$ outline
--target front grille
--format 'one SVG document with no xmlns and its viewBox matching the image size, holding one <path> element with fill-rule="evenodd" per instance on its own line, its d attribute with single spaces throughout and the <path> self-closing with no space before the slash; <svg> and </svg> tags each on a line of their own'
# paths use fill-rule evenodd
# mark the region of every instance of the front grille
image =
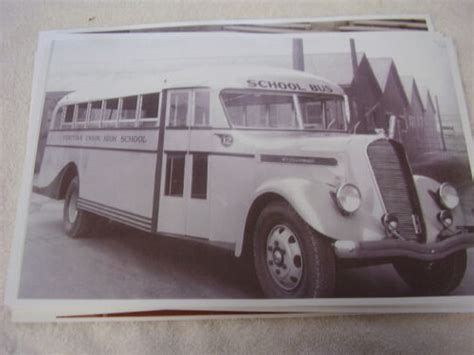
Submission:
<svg viewBox="0 0 474 355">
<path fill-rule="evenodd" d="M 412 240 L 421 241 L 421 235 L 417 235 L 415 229 L 413 222 L 414 215 L 421 218 L 419 203 L 412 175 L 402 147 L 396 142 L 381 139 L 371 143 L 368 147 L 367 152 L 385 207 L 387 211 L 396 215 L 399 220 L 399 232 L 402 237 L 408 240 Z"/>
</svg>

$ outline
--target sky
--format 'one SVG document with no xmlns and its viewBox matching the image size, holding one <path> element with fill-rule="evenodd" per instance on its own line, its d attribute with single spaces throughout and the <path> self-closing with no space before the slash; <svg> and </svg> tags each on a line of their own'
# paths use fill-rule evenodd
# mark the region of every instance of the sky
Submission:
<svg viewBox="0 0 474 355">
<path fill-rule="evenodd" d="M 261 64 L 263 57 L 276 56 L 289 58 L 278 65 L 283 66 L 291 62 L 292 35 L 221 33 L 181 33 L 177 34 L 165 33 L 151 33 L 135 34 L 92 34 L 70 35 L 54 42 L 48 74 L 47 91 L 67 91 L 90 87 L 99 80 L 112 82 L 116 78 L 139 80 L 140 77 L 165 71 L 178 69 L 184 66 L 195 66 L 220 63 Z M 304 54 L 349 52 L 349 39 L 354 37 L 357 52 L 365 52 L 368 57 L 390 57 L 394 59 L 400 74 L 414 76 L 419 85 L 428 87 L 432 94 L 438 96 L 441 113 L 452 115 L 459 115 L 451 72 L 446 41 L 440 36 L 425 32 L 406 32 L 328 33 L 307 33 L 297 35 L 303 38 Z"/>
</svg>

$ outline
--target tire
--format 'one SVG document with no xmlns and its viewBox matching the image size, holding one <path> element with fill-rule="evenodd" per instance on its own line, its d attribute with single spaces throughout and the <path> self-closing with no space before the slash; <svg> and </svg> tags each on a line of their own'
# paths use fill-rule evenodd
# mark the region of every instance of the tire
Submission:
<svg viewBox="0 0 474 355">
<path fill-rule="evenodd" d="M 95 217 L 90 213 L 77 208 L 76 206 L 77 198 L 79 194 L 79 181 L 77 176 L 72 179 L 66 192 L 63 213 L 63 224 L 66 234 L 72 238 L 81 238 L 87 235 L 90 231 Z"/>
<path fill-rule="evenodd" d="M 399 275 L 413 290 L 417 295 L 432 296 L 447 295 L 459 286 L 465 273 L 467 262 L 467 255 L 466 250 L 460 250 L 443 259 L 437 261 L 429 262 L 412 259 L 400 259 L 392 264 Z"/>
<path fill-rule="evenodd" d="M 330 297 L 334 293 L 336 277 L 336 269 L 335 256 L 331 246 L 328 241 L 314 231 L 296 212 L 287 202 L 277 201 L 271 203 L 263 209 L 257 221 L 253 238 L 253 256 L 256 274 L 265 297 L 274 298 L 299 298 Z"/>
</svg>

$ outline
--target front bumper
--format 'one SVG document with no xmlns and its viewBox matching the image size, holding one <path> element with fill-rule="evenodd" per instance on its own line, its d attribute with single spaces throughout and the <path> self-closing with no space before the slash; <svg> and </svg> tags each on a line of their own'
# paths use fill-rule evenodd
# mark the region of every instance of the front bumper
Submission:
<svg viewBox="0 0 474 355">
<path fill-rule="evenodd" d="M 448 238 L 442 241 L 433 243 L 425 244 L 412 241 L 408 241 L 397 239 L 389 239 L 377 241 L 370 241 L 356 242 L 344 240 L 339 240 L 334 243 L 334 248 L 336 256 L 343 259 L 372 259 L 398 257 L 404 257 L 427 261 L 431 261 L 441 259 L 457 251 L 469 248 L 474 246 L 474 233 L 463 233 Z"/>
</svg>

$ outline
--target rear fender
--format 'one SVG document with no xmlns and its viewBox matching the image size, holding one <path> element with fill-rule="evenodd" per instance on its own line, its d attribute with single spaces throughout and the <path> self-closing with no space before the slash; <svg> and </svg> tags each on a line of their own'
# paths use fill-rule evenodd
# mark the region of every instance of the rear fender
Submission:
<svg viewBox="0 0 474 355">
<path fill-rule="evenodd" d="M 48 185 L 43 187 L 33 186 L 33 192 L 55 199 L 59 200 L 64 198 L 67 189 L 71 180 L 76 176 L 78 176 L 78 171 L 76 165 L 71 162 L 64 166 Z"/>
</svg>

